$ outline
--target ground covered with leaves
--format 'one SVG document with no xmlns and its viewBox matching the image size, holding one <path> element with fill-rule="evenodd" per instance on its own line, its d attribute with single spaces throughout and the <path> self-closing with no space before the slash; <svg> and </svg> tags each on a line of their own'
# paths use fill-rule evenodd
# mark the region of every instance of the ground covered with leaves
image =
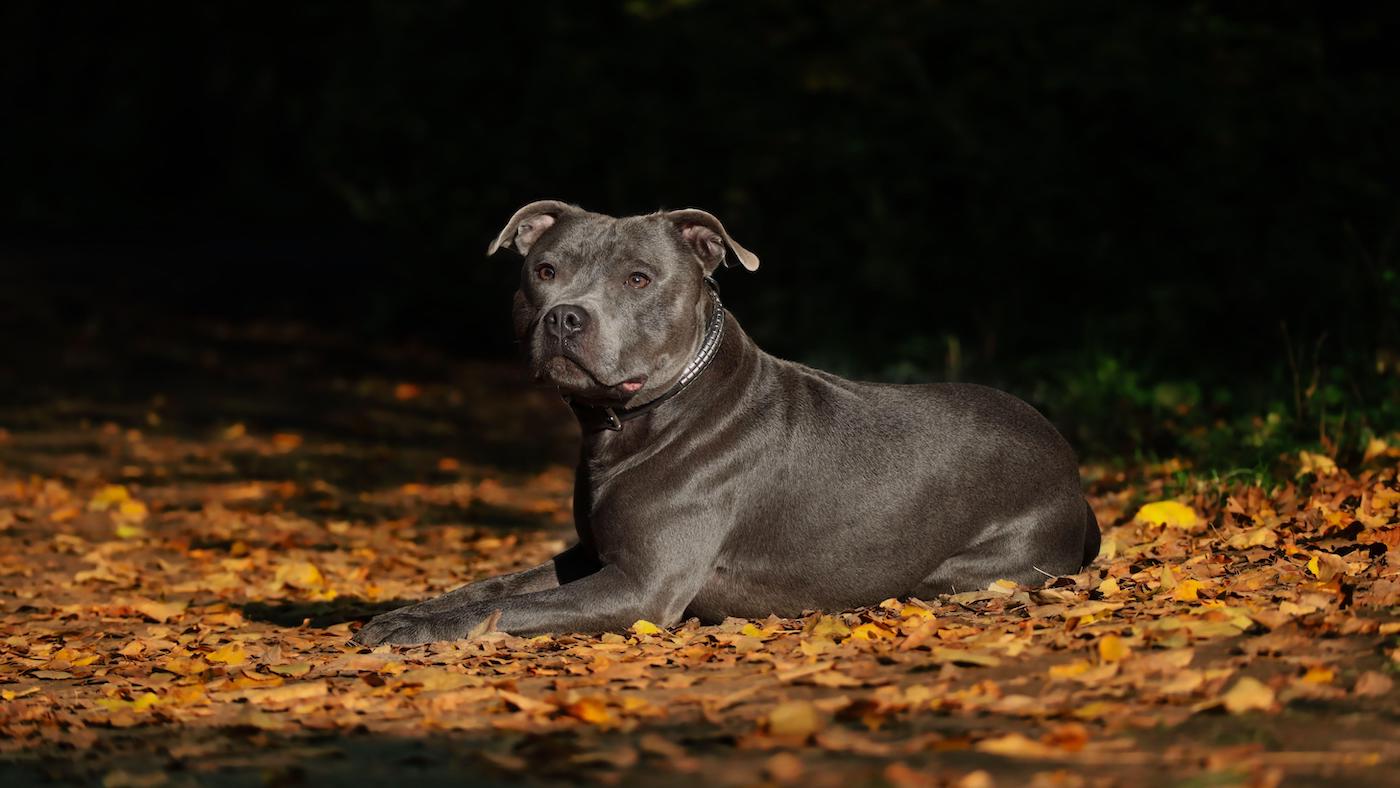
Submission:
<svg viewBox="0 0 1400 788">
<path fill-rule="evenodd" d="M 198 352 L 144 345 L 116 357 L 73 349 L 54 379 L 9 389 L 0 429 L 0 779 L 7 784 L 49 779 L 119 785 L 397 779 L 460 783 L 1054 785 L 1390 783 L 1400 762 L 1400 479 L 1400 446 L 1376 439 L 1362 464 L 1346 470 L 1313 453 L 1286 458 L 1287 476 L 1269 481 L 1209 478 L 1182 462 L 1083 468 L 1089 497 L 1105 531 L 1103 554 L 1087 571 L 1030 589 L 1009 584 L 943 598 L 888 600 L 869 609 L 665 629 L 640 621 L 628 632 L 522 638 L 500 633 L 425 647 L 353 648 L 347 639 L 371 614 L 549 557 L 570 539 L 573 427 L 557 399 L 526 388 L 510 366 L 459 363 L 421 349 L 345 347 L 297 329 L 265 326 L 200 336 Z"/>
</svg>

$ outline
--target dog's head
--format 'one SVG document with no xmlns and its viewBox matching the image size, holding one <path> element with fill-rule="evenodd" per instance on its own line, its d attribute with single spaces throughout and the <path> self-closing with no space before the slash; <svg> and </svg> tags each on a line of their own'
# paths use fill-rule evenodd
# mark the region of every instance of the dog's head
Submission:
<svg viewBox="0 0 1400 788">
<path fill-rule="evenodd" d="M 565 203 L 547 200 L 528 204 L 514 214 L 488 249 L 488 255 L 509 246 L 524 256 L 520 285 L 514 300 L 514 329 L 534 378 L 582 401 L 618 405 L 645 402 L 668 390 L 700 347 L 710 299 L 703 279 L 726 261 L 728 249 L 748 271 L 758 268 L 758 258 L 733 240 L 718 219 L 702 210 L 690 209 L 619 218 L 593 213 Z"/>
</svg>

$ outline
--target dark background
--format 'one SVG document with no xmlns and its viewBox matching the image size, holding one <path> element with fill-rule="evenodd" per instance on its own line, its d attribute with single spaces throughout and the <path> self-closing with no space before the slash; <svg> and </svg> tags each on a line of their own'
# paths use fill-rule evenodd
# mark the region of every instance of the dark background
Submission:
<svg viewBox="0 0 1400 788">
<path fill-rule="evenodd" d="M 6 345 L 30 348 L 7 372 L 20 377 L 75 338 L 138 331 L 180 341 L 190 320 L 234 325 L 291 320 L 359 342 L 411 342 L 464 358 L 511 357 L 508 312 L 517 259 L 483 257 L 486 244 L 520 203 L 554 197 L 613 214 L 696 206 L 712 211 L 765 262 L 758 273 L 723 272 L 726 302 L 765 349 L 847 374 L 893 380 L 969 379 L 1009 387 L 1047 411 L 1088 455 L 1193 453 L 1224 465 L 1256 463 L 1298 443 L 1348 456 L 1368 437 L 1400 426 L 1395 365 L 1400 339 L 1396 246 L 1400 210 L 1400 9 L 1395 4 L 927 2 L 628 0 L 496 4 L 348 0 L 275 4 L 89 4 L 9 2 L 0 13 L 3 176 L 0 205 Z"/>
</svg>

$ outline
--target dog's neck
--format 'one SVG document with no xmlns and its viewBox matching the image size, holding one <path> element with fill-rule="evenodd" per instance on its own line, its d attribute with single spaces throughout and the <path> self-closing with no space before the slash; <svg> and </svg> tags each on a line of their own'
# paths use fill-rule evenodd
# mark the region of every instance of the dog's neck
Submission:
<svg viewBox="0 0 1400 788">
<path fill-rule="evenodd" d="M 581 459 L 585 465 L 606 466 L 617 470 L 654 454 L 688 437 L 720 431 L 737 411 L 741 401 L 740 392 L 750 389 L 748 378 L 756 374 L 762 353 L 742 329 L 732 314 L 725 311 L 723 332 L 716 351 L 704 371 L 661 406 L 650 409 L 626 422 L 622 430 L 599 429 L 587 425 L 583 427 Z"/>
</svg>

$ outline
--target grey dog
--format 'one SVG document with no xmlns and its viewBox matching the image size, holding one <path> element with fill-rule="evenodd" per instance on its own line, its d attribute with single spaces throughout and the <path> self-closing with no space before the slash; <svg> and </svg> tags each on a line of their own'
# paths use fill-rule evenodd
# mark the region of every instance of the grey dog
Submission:
<svg viewBox="0 0 1400 788">
<path fill-rule="evenodd" d="M 853 608 L 887 599 L 981 589 L 1001 578 L 1037 585 L 1048 575 L 1075 573 L 1098 554 L 1100 528 L 1083 496 L 1074 453 L 1052 425 L 1025 402 L 992 388 L 962 384 L 894 385 L 856 382 L 771 356 L 759 349 L 721 304 L 710 275 L 733 260 L 753 272 L 759 258 L 732 239 L 717 217 L 695 208 L 615 219 L 551 199 L 528 204 L 513 215 L 487 252 L 511 246 L 524 257 L 513 322 L 534 378 L 558 388 L 578 416 L 583 434 L 573 503 L 578 542 L 542 566 L 478 582 L 374 618 L 354 636 L 358 644 L 417 643 L 460 638 L 490 622 L 510 634 L 622 630 L 642 618 L 666 627 L 692 615 L 704 621 Z"/>
</svg>

